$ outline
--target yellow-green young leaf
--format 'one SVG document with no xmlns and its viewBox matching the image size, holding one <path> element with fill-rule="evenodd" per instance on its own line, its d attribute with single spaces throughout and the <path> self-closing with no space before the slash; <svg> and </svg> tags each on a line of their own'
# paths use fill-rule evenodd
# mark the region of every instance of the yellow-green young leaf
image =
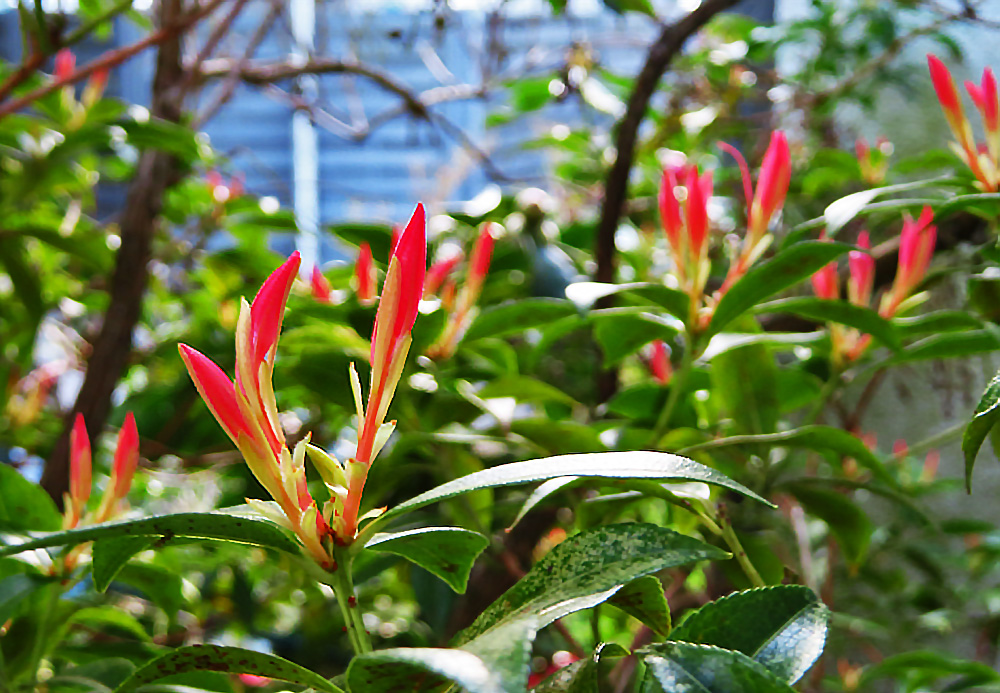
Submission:
<svg viewBox="0 0 1000 693">
<path fill-rule="evenodd" d="M 119 571 L 136 554 L 154 545 L 158 540 L 151 537 L 131 537 L 127 536 L 107 539 L 95 542 L 92 548 L 92 559 L 91 568 L 94 587 L 100 592 L 104 592 Z"/>
<path fill-rule="evenodd" d="M 119 537 L 157 537 L 163 539 L 171 539 L 177 537 L 220 540 L 272 548 L 296 555 L 300 554 L 298 546 L 290 537 L 274 524 L 253 518 L 223 513 L 181 513 L 108 523 L 48 534 L 25 542 L 0 548 L 0 557 L 10 556 L 24 551 L 61 546 L 71 546 L 90 541 Z"/>
<path fill-rule="evenodd" d="M 365 544 L 366 548 L 400 556 L 420 566 L 441 579 L 457 593 L 464 593 L 475 560 L 489 544 L 489 540 L 481 534 L 465 529 L 450 527 L 431 527 L 392 533 L 377 533 Z"/>
<path fill-rule="evenodd" d="M 765 668 L 742 653 L 710 646 L 679 642 L 668 642 L 643 648 L 639 653 L 646 667 L 646 677 L 642 691 L 650 693 L 672 693 L 692 691 L 704 693 L 793 693 L 793 689 L 783 681 L 775 677 Z"/>
<path fill-rule="evenodd" d="M 782 250 L 772 258 L 753 267 L 727 291 L 717 306 L 707 331 L 708 336 L 718 333 L 730 322 L 767 298 L 804 280 L 825 265 L 853 248 L 849 244 L 814 241 L 802 241 Z"/>
<path fill-rule="evenodd" d="M 27 479 L 11 466 L 0 463 L 0 532 L 49 531 L 59 530 L 61 523 L 61 516 L 48 494 L 40 487 Z"/>
<path fill-rule="evenodd" d="M 659 579 L 654 575 L 648 575 L 639 578 L 623 586 L 608 602 L 639 620 L 660 635 L 665 636 L 671 631 L 671 617 L 663 586 Z"/>
<path fill-rule="evenodd" d="M 773 675 L 789 684 L 796 683 L 823 652 L 830 612 L 808 587 L 793 585 L 780 585 L 734 593 L 705 605 L 685 618 L 670 634 L 671 640 L 714 646 L 740 652 L 767 668 Z"/>
<path fill-rule="evenodd" d="M 211 645 L 192 645 L 175 649 L 149 662 L 137 670 L 116 689 L 114 693 L 130 693 L 144 685 L 175 674 L 193 671 L 223 671 L 236 674 L 245 673 L 268 677 L 308 687 L 327 693 L 345 693 L 341 689 L 313 671 L 276 656 L 240 648 Z"/>
<path fill-rule="evenodd" d="M 381 650 L 357 656 L 352 661 L 347 673 L 347 681 L 351 690 L 367 693 L 442 693 L 455 685 L 468 693 L 521 693 L 525 691 L 529 671 L 531 648 L 538 625 L 531 617 L 511 622 L 467 643 L 459 648 L 400 648 Z"/>
<path fill-rule="evenodd" d="M 530 616 L 536 618 L 540 627 L 576 611 L 592 607 L 610 598 L 626 584 L 640 577 L 668 568 L 704 560 L 724 559 L 730 556 L 726 552 L 697 540 L 655 525 L 640 523 L 621 523 L 594 528 L 572 536 L 556 546 L 544 557 L 516 584 L 493 603 L 466 629 L 457 636 L 458 642 L 465 643 L 491 630 Z"/>
<path fill-rule="evenodd" d="M 973 468 L 981 446 L 1000 417 L 1000 372 L 998 372 L 986 387 L 974 414 L 963 435 L 962 448 L 965 460 L 965 480 L 967 492 L 971 492 L 971 481 Z"/>
</svg>

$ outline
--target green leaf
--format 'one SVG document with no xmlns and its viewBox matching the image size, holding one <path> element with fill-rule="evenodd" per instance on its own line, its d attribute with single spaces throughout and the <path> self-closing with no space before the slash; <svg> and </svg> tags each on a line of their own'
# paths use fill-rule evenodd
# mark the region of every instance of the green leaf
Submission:
<svg viewBox="0 0 1000 693">
<path fill-rule="evenodd" d="M 523 693 L 526 687 L 531 650 L 537 626 L 531 618 L 512 622 L 458 648 L 400 648 L 381 650 L 356 656 L 348 668 L 347 681 L 351 690 L 367 693 L 406 693 L 443 692 L 455 683 L 468 693 Z"/>
<path fill-rule="evenodd" d="M 4 623 L 17 614 L 21 606 L 26 605 L 28 595 L 41 587 L 44 583 L 40 580 L 26 574 L 14 574 L 0 580 L 0 622 Z"/>
<path fill-rule="evenodd" d="M 108 606 L 83 608 L 73 613 L 69 620 L 70 624 L 83 624 L 94 630 L 105 630 L 109 629 L 125 632 L 133 636 L 140 641 L 148 641 L 152 639 L 138 620 L 130 614 L 115 607 Z"/>
<path fill-rule="evenodd" d="M 1000 417 L 1000 372 L 998 372 L 987 386 L 971 419 L 963 434 L 962 448 L 965 461 L 965 483 L 967 492 L 971 492 L 971 482 L 973 469 L 981 446 Z"/>
<path fill-rule="evenodd" d="M 589 318 L 594 325 L 594 333 L 604 355 L 604 366 L 610 367 L 637 351 L 644 345 L 654 340 L 669 340 L 674 338 L 682 326 L 675 318 L 666 318 L 635 308 L 610 308 L 591 312 Z"/>
<path fill-rule="evenodd" d="M 127 521 L 108 523 L 48 534 L 25 542 L 0 548 L 0 558 L 30 550 L 60 546 L 71 546 L 90 541 L 116 537 L 158 537 L 168 539 L 179 537 L 202 539 L 213 539 L 253 545 L 280 550 L 295 555 L 300 555 L 299 546 L 278 527 L 272 523 L 250 517 L 221 513 L 185 513 L 157 516 Z"/>
<path fill-rule="evenodd" d="M 630 582 L 621 588 L 608 602 L 637 619 L 660 635 L 665 636 L 671 631 L 671 617 L 663 586 L 659 579 L 654 575 L 646 575 Z"/>
<path fill-rule="evenodd" d="M 845 300 L 826 300 L 814 297 L 794 297 L 774 301 L 759 305 L 754 309 L 754 313 L 788 313 L 818 321 L 840 323 L 871 335 L 893 351 L 899 350 L 902 346 L 895 326 L 872 309 L 855 305 Z"/>
<path fill-rule="evenodd" d="M 561 455 L 500 465 L 453 480 L 410 499 L 390 509 L 370 524 L 371 527 L 430 504 L 476 490 L 536 482 L 567 476 L 618 479 L 638 478 L 689 481 L 697 481 L 726 488 L 769 505 L 768 501 L 717 471 L 686 458 L 666 453 L 646 451 L 630 451 Z"/>
<path fill-rule="evenodd" d="M 1000 348 L 1000 342 L 995 334 L 989 330 L 984 329 L 931 335 L 911 345 L 891 359 L 890 364 L 899 364 L 922 360 L 952 358 L 992 352 Z"/>
<path fill-rule="evenodd" d="M 533 689 L 534 693 L 597 693 L 599 689 L 599 667 L 605 656 L 610 658 L 626 656 L 630 653 L 624 648 L 614 643 L 602 643 L 595 650 L 591 656 L 577 661 L 560 669 L 543 680 Z"/>
<path fill-rule="evenodd" d="M 876 188 L 861 191 L 847 195 L 829 204 L 824 211 L 823 217 L 827 233 L 832 237 L 842 228 L 854 218 L 871 202 L 880 194 L 881 190 Z"/>
<path fill-rule="evenodd" d="M 790 483 L 785 486 L 808 513 L 823 520 L 837 540 L 849 565 L 854 568 L 863 560 L 869 546 L 873 529 L 872 523 L 859 505 L 845 495 L 829 489 L 819 488 L 812 484 Z"/>
<path fill-rule="evenodd" d="M 20 532 L 25 531 L 57 531 L 61 525 L 61 516 L 48 494 L 40 487 L 27 479 L 11 466 L 0 463 L 0 531 Z"/>
<path fill-rule="evenodd" d="M 595 282 L 577 282 L 569 285 L 566 290 L 566 297 L 580 308 L 589 308 L 599 299 L 615 295 L 622 295 L 629 303 L 634 302 L 662 307 L 668 313 L 683 321 L 687 319 L 690 308 L 690 299 L 684 292 L 667 287 L 661 283 L 645 282 L 614 284 Z"/>
<path fill-rule="evenodd" d="M 862 441 L 852 434 L 841 429 L 823 425 L 808 425 L 792 430 L 770 434 L 733 436 L 711 440 L 685 448 L 681 452 L 688 454 L 696 451 L 746 445 L 766 445 L 799 448 L 817 451 L 832 451 L 854 459 L 862 466 L 872 472 L 873 476 L 893 488 L 898 487 L 898 483 L 881 461 Z"/>
<path fill-rule="evenodd" d="M 518 582 L 482 613 L 472 624 L 458 635 L 458 642 L 467 642 L 491 630 L 513 621 L 530 616 L 537 618 L 539 628 L 574 611 L 590 608 L 608 599 L 619 591 L 622 586 L 638 578 L 666 568 L 703 560 L 725 559 L 730 554 L 695 539 L 655 525 L 640 523 L 621 523 L 594 528 L 570 537 L 553 548 Z"/>
<path fill-rule="evenodd" d="M 136 554 L 147 549 L 157 541 L 150 537 L 133 537 L 127 536 L 110 539 L 95 542 L 92 548 L 92 577 L 96 591 L 104 592 L 117 574 L 128 561 Z"/>
<path fill-rule="evenodd" d="M 540 503 L 550 496 L 562 490 L 580 479 L 580 477 L 570 476 L 565 477 L 558 477 L 544 482 L 537 487 L 529 496 L 522 505 L 516 516 L 507 529 L 508 532 L 519 523 L 523 518 L 529 512 Z"/>
<path fill-rule="evenodd" d="M 639 653 L 646 667 L 646 679 L 642 690 L 647 693 L 792 693 L 792 688 L 772 675 L 765 668 L 742 653 L 709 646 L 680 642 L 668 642 L 643 648 Z"/>
<path fill-rule="evenodd" d="M 776 430 L 779 413 L 777 375 L 778 371 L 774 356 L 764 344 L 749 344 L 715 356 L 710 371 L 713 395 L 717 395 L 725 416 L 733 421 L 735 431 L 746 434 L 768 434 Z"/>
<path fill-rule="evenodd" d="M 377 533 L 365 544 L 365 548 L 400 556 L 420 566 L 444 581 L 457 593 L 465 592 L 471 570 L 476 559 L 489 544 L 488 538 L 476 532 L 454 527 L 431 527 L 392 533 Z"/>
<path fill-rule="evenodd" d="M 576 309 L 570 302 L 558 299 L 532 298 L 505 303 L 482 311 L 473 322 L 464 336 L 462 341 L 467 343 L 488 337 L 495 337 L 521 333 L 530 328 L 541 327 L 560 319 L 576 313 Z"/>
<path fill-rule="evenodd" d="M 914 651 L 888 657 L 871 667 L 866 667 L 861 680 L 859 690 L 869 690 L 872 683 L 878 679 L 889 677 L 896 679 L 904 679 L 911 685 L 905 690 L 928 690 L 937 689 L 949 691 L 960 691 L 985 685 L 1000 682 L 1000 673 L 992 667 L 982 663 L 964 659 L 945 653 L 930 651 Z M 953 682 L 941 689 L 937 684 L 939 678 L 961 676 L 958 682 Z"/>
<path fill-rule="evenodd" d="M 917 316 L 896 318 L 892 321 L 898 333 L 904 337 L 913 337 L 923 335 L 983 328 L 982 320 L 967 312 L 942 310 Z"/>
<path fill-rule="evenodd" d="M 315 672 L 276 656 L 240 648 L 211 645 L 191 645 L 175 649 L 149 662 L 137 670 L 116 689 L 114 693 L 129 693 L 144 685 L 175 674 L 193 671 L 223 671 L 231 673 L 245 673 L 263 676 L 305 686 L 328 693 L 344 693 L 344 691 Z"/>
<path fill-rule="evenodd" d="M 830 611 L 808 587 L 793 585 L 780 585 L 734 593 L 710 603 L 690 614 L 670 635 L 671 640 L 708 645 L 741 652 L 766 667 L 773 675 L 789 684 L 795 684 L 823 653 Z"/>
<path fill-rule="evenodd" d="M 842 243 L 813 241 L 802 241 L 782 250 L 772 258 L 753 267 L 729 289 L 717 306 L 707 331 L 708 336 L 719 332 L 730 322 L 767 298 L 798 283 L 853 247 Z"/>
<path fill-rule="evenodd" d="M 580 404 L 561 390 L 537 379 L 525 376 L 510 376 L 491 381 L 475 393 L 480 399 L 487 399 L 501 397 L 513 397 L 517 402 L 538 403 L 559 403 L 572 407 Z"/>
</svg>

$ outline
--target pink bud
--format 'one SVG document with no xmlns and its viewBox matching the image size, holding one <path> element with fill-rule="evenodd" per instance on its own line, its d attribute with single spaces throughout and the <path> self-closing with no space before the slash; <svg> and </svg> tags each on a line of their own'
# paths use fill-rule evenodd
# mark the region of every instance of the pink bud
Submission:
<svg viewBox="0 0 1000 693">
<path fill-rule="evenodd" d="M 672 375 L 672 370 L 668 348 L 662 340 L 657 340 L 652 343 L 652 349 L 649 363 L 649 367 L 655 379 L 662 385 L 668 385 Z"/>
<path fill-rule="evenodd" d="M 111 481 L 113 488 L 113 497 L 117 499 L 124 498 L 128 492 L 138 464 L 139 456 L 139 439 L 136 425 L 132 412 L 128 412 L 119 434 L 112 468 Z"/>
<path fill-rule="evenodd" d="M 853 304 L 864 307 L 869 306 L 874 285 L 875 263 L 874 258 L 866 251 L 870 250 L 869 233 L 863 230 L 859 235 L 857 245 L 864 251 L 849 251 L 848 259 L 850 276 L 848 282 L 848 293 L 849 299 Z"/>
<path fill-rule="evenodd" d="M 894 441 L 892 448 L 893 455 L 898 458 L 905 458 L 908 454 L 908 445 L 904 439 L 898 439 Z"/>
<path fill-rule="evenodd" d="M 756 187 L 749 225 L 756 233 L 761 234 L 766 230 L 771 220 L 782 208 L 790 182 L 791 168 L 790 152 L 786 136 L 782 131 L 774 131 L 764 157 Z"/>
<path fill-rule="evenodd" d="M 691 251 L 696 257 L 700 255 L 706 246 L 708 234 L 708 218 L 707 205 L 712 193 L 712 175 L 710 170 L 699 178 L 697 166 L 691 166 L 687 171 L 685 186 L 687 190 L 687 199 L 686 204 L 688 240 Z"/>
<path fill-rule="evenodd" d="M 236 397 L 234 384 L 217 365 L 203 354 L 185 344 L 179 344 L 180 354 L 198 391 L 215 418 L 234 442 L 238 442 L 238 435 L 242 432 L 249 434 L 249 428 L 242 413 Z"/>
<path fill-rule="evenodd" d="M 863 138 L 858 138 L 855 143 L 855 147 L 857 159 L 860 161 L 866 160 L 870 153 L 870 149 L 865 139 Z"/>
<path fill-rule="evenodd" d="M 329 282 L 321 271 L 318 265 L 314 265 L 311 275 L 310 281 L 311 291 L 313 296 L 318 302 L 327 303 L 331 302 L 330 296 L 332 288 Z"/>
<path fill-rule="evenodd" d="M 77 412 L 70 435 L 70 496 L 78 519 L 90 495 L 91 489 L 91 447 L 83 415 Z"/>
<path fill-rule="evenodd" d="M 394 246 L 390 264 L 394 259 L 399 263 L 400 281 L 395 314 L 391 316 L 391 330 L 389 356 L 395 351 L 395 345 L 402 336 L 409 333 L 415 321 L 419 302 L 422 296 L 426 269 L 426 225 L 424 207 L 419 203 L 409 222 Z M 375 348 L 382 310 L 380 306 L 376 319 L 372 342 L 372 356 L 373 364 L 376 357 Z M 392 287 L 387 286 L 386 291 L 393 291 Z"/>
<path fill-rule="evenodd" d="M 905 217 L 900 240 L 899 263 L 898 272 L 903 275 L 905 290 L 908 295 L 922 281 L 928 268 L 936 241 L 936 226 L 932 225 L 933 211 L 929 206 L 925 206 L 917 220 Z"/>
<path fill-rule="evenodd" d="M 88 81 L 88 88 L 93 95 L 94 100 L 100 97 L 105 91 L 109 77 L 109 71 L 105 67 L 94 71 L 91 75 Z"/>
<path fill-rule="evenodd" d="M 495 238 L 492 233 L 494 224 L 490 223 L 486 223 L 482 226 L 471 256 L 469 270 L 469 281 L 481 284 L 489 269 L 493 250 L 495 242 Z"/>
<path fill-rule="evenodd" d="M 463 253 L 459 252 L 445 259 L 434 263 L 427 272 L 424 290 L 424 297 L 428 298 L 436 294 L 448 276 L 457 265 L 464 257 Z"/>
<path fill-rule="evenodd" d="M 927 453 L 920 478 L 920 481 L 924 483 L 931 483 L 936 477 L 940 462 L 941 456 L 939 451 L 932 450 Z"/>
<path fill-rule="evenodd" d="M 68 48 L 63 48 L 56 53 L 54 64 L 54 75 L 57 80 L 61 80 L 69 78 L 75 70 L 76 59 L 74 53 Z"/>
<path fill-rule="evenodd" d="M 376 284 L 375 271 L 371 249 L 367 242 L 362 242 L 359 248 L 359 253 L 355 265 L 355 281 L 358 300 L 364 303 L 374 301 L 376 294 Z"/>
<path fill-rule="evenodd" d="M 996 79 L 991 69 L 987 66 L 983 73 L 980 87 L 969 81 L 965 82 L 966 87 L 971 97 L 982 116 L 985 127 L 988 132 L 997 132 L 1000 128 L 1000 97 L 998 97 L 998 91 Z"/>
<path fill-rule="evenodd" d="M 680 251 L 681 245 L 680 236 L 683 224 L 679 202 L 676 198 L 675 189 L 678 185 L 677 176 L 677 171 L 673 169 L 667 169 L 663 171 L 659 197 L 659 205 L 662 223 L 669 242 L 675 253 Z"/>
<path fill-rule="evenodd" d="M 816 296 L 823 299 L 830 300 L 835 300 L 839 298 L 839 280 L 837 270 L 837 266 L 835 262 L 830 262 L 812 275 L 811 280 Z M 820 241 L 831 242 L 824 229 L 821 233 L 819 239 Z"/>
</svg>

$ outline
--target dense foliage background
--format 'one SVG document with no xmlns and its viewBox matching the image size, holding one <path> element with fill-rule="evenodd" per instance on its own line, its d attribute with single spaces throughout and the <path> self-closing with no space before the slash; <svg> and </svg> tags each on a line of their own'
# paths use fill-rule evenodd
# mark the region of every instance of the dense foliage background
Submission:
<svg viewBox="0 0 1000 693">
<path fill-rule="evenodd" d="M 0 543 L 0 690 L 113 690 L 149 660 L 205 642 L 278 655 L 324 678 L 260 664 L 267 677 L 201 650 L 159 689 L 228 691 L 333 685 L 365 690 L 438 690 L 449 680 L 470 691 L 524 690 L 524 681 L 576 661 L 547 690 L 685 690 L 661 662 L 678 662 L 708 690 L 1000 690 L 999 519 L 987 493 L 966 490 L 979 448 L 991 437 L 1000 386 L 990 380 L 999 343 L 997 230 L 1000 133 L 986 78 L 961 94 L 966 125 L 926 68 L 930 50 L 959 77 L 967 74 L 956 34 L 995 37 L 1000 16 L 989 3 L 813 1 L 771 25 L 760 24 L 717 0 L 660 16 L 646 1 L 607 2 L 609 9 L 658 24 L 640 72 L 618 75 L 580 44 L 551 64 L 475 89 L 420 94 L 350 55 L 255 58 L 254 34 L 232 29 L 247 2 L 163 0 L 144 12 L 123 1 L 91 0 L 70 14 L 18 2 L 24 54 L 0 72 Z M 381 86 L 400 103 L 398 117 L 433 123 L 445 99 L 503 99 L 489 125 L 507 128 L 540 116 L 556 119 L 548 134 L 531 142 L 553 165 L 543 183 L 498 180 L 502 194 L 429 207 L 427 259 L 446 277 L 421 303 L 406 366 L 389 413 L 397 427 L 369 475 L 363 510 L 396 506 L 449 480 L 518 461 L 567 454 L 648 450 L 681 455 L 725 475 L 663 485 L 663 472 L 610 481 L 596 457 L 580 477 L 543 462 L 522 487 L 488 483 L 395 520 L 393 531 L 440 526 L 464 528 L 486 539 L 444 546 L 465 573 L 446 583 L 439 563 L 406 549 L 360 552 L 352 564 L 359 608 L 375 649 L 458 647 L 483 630 L 519 580 L 536 590 L 540 571 L 655 552 L 666 526 L 698 543 L 685 560 L 623 570 L 616 602 L 591 595 L 536 627 L 497 617 L 509 642 L 524 643 L 522 665 L 479 684 L 398 654 L 351 665 L 353 644 L 333 590 L 286 547 L 289 534 L 222 537 L 226 520 L 186 535 L 180 524 L 146 525 L 125 542 L 106 534 L 68 563 L 58 538 L 47 551 L 17 548 L 32 535 L 61 530 L 75 414 L 82 413 L 94 448 L 94 509 L 111 471 L 116 432 L 133 412 L 141 457 L 124 519 L 214 511 L 269 497 L 192 386 L 176 344 L 191 344 L 232 374 L 240 306 L 286 258 L 274 250 L 301 228 L 267 191 L 247 191 L 238 172 L 197 133 L 239 83 L 279 91 L 320 124 L 322 108 L 295 81 L 311 72 L 347 72 Z M 346 260 L 303 269 L 291 289 L 274 363 L 275 398 L 290 448 L 304 437 L 343 460 L 353 456 L 359 428 L 348 369 L 356 362 L 366 391 L 375 306 L 356 277 L 355 260 L 368 247 L 381 288 L 399 219 L 326 226 Z M 661 217 L 663 172 L 694 164 L 713 175 L 704 253 L 685 267 Z M 767 188 L 765 154 L 775 130 L 787 137 L 791 179 L 781 212 L 764 218 L 766 240 L 734 276 L 755 214 L 732 148 L 746 156 L 755 190 Z M 107 77 L 142 50 L 157 54 L 147 110 L 103 95 Z M 125 23 L 146 38 L 84 62 L 66 52 Z M 479 297 L 467 291 L 475 245 L 485 229 L 495 241 Z M 921 215 L 937 232 L 926 271 L 906 248 Z M 690 241 L 694 187 L 682 177 L 666 185 Z M 698 669 L 692 641 L 744 653 Z M 552 107 L 576 101 L 589 125 L 559 123 Z M 489 149 L 452 131 L 490 173 Z M 264 21 L 292 23 L 290 8 L 277 1 Z M 308 463 L 309 489 L 325 499 L 324 478 Z M 451 8 L 440 2 L 432 12 L 446 32 Z M 498 668 L 511 654 L 474 652 Z M 781 666 L 764 669 L 772 641 Z M 787 623 L 762 625 L 764 614 L 787 616 Z M 573 12 L 554 0 L 546 12 Z"/>
</svg>

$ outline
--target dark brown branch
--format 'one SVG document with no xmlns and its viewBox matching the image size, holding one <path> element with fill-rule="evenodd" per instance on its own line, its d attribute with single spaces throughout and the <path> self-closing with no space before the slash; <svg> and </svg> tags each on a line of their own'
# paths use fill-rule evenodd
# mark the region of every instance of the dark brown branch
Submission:
<svg viewBox="0 0 1000 693">
<path fill-rule="evenodd" d="M 93 345 L 84 380 L 73 409 L 67 416 L 63 431 L 48 460 L 41 481 L 42 486 L 59 504 L 68 488 L 69 474 L 68 448 L 70 427 L 76 414 L 83 413 L 90 439 L 95 442 L 103 430 L 110 410 L 112 393 L 125 371 L 132 351 L 132 335 L 141 315 L 153 239 L 164 194 L 177 177 L 177 163 L 170 154 L 148 149 L 140 157 L 135 176 L 130 186 L 120 222 L 121 242 L 110 287 L 110 298 L 101 329 Z M 182 25 L 190 26 L 193 15 L 183 16 L 183 0 L 163 0 L 160 6 L 160 24 L 163 28 L 151 36 L 167 34 L 160 45 L 153 85 L 151 113 L 155 118 L 176 122 L 181 121 L 185 73 L 182 64 Z"/>
</svg>

